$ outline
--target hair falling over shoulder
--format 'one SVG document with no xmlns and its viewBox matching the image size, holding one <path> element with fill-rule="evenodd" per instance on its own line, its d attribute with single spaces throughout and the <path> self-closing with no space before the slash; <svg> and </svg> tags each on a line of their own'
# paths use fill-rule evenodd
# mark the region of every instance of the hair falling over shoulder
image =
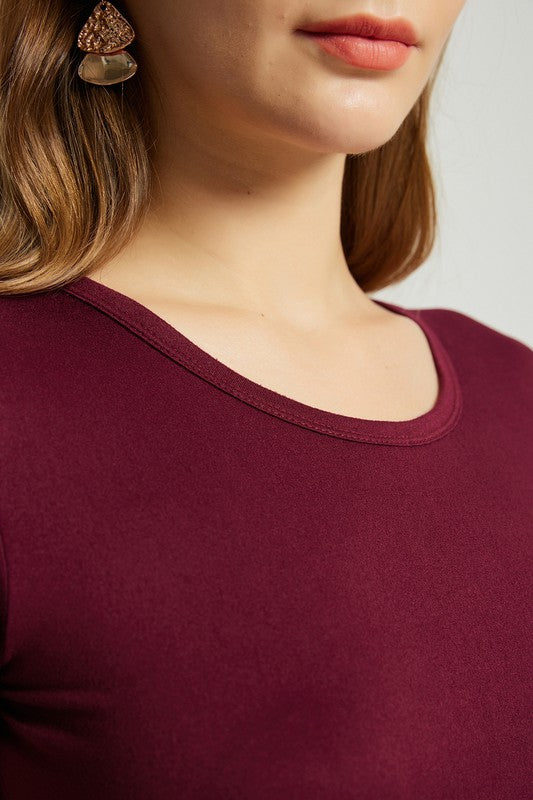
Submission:
<svg viewBox="0 0 533 800">
<path fill-rule="evenodd" d="M 77 35 L 95 5 L 93 0 L 0 0 L 0 294 L 25 294 L 57 288 L 104 264 L 133 238 L 150 202 L 152 179 L 149 150 L 152 137 L 141 76 L 118 86 L 93 86 L 77 79 Z M 348 267 L 363 291 L 375 291 L 403 279 L 425 261 L 434 244 L 436 224 L 435 192 L 426 146 L 427 125 L 431 93 L 444 53 L 444 49 L 433 75 L 394 137 L 381 147 L 367 153 L 347 156 L 343 181 L 341 239 Z"/>
</svg>

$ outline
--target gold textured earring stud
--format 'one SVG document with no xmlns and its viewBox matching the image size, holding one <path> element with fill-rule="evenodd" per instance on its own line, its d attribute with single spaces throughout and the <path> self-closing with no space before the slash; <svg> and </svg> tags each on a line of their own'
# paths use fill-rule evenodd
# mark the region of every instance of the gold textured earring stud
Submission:
<svg viewBox="0 0 533 800">
<path fill-rule="evenodd" d="M 137 70 L 137 64 L 130 54 L 126 52 L 124 48 L 130 45 L 135 38 L 135 33 L 132 27 L 114 6 L 109 2 L 99 2 L 80 32 L 78 38 L 78 47 L 87 54 L 80 65 L 78 71 L 79 76 L 86 82 L 99 85 L 108 85 L 122 82 L 133 76 Z"/>
</svg>

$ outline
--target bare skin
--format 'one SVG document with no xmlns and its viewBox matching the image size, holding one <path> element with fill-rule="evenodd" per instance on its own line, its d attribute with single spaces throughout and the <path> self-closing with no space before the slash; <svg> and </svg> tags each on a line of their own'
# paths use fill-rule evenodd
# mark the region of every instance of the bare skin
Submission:
<svg viewBox="0 0 533 800">
<path fill-rule="evenodd" d="M 149 65 L 155 82 L 149 108 L 158 130 L 152 161 L 158 178 L 151 208 L 137 236 L 119 255 L 88 276 L 142 303 L 216 358 L 253 381 L 313 407 L 361 418 L 391 420 L 411 419 L 432 409 L 438 394 L 438 376 L 426 336 L 414 321 L 376 305 L 361 289 L 348 271 L 340 240 L 341 184 L 346 153 L 363 153 L 390 140 L 424 88 L 465 0 L 409 0 L 374 3 L 309 3 L 304 0 L 199 0 L 194 4 L 165 0 L 128 0 L 125 11 L 130 13 L 139 39 L 139 69 Z M 357 13 L 405 17 L 418 31 L 420 43 L 404 66 L 391 72 L 359 70 L 331 57 L 294 32 L 300 25 Z"/>
</svg>

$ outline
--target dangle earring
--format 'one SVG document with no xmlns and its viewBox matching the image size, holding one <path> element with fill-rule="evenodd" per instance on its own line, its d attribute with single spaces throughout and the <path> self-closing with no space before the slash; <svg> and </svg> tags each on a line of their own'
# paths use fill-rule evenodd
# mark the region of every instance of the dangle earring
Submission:
<svg viewBox="0 0 533 800">
<path fill-rule="evenodd" d="M 133 76 L 137 70 L 137 64 L 130 54 L 123 49 L 133 42 L 135 35 L 133 28 L 110 2 L 100 2 L 94 9 L 90 17 L 80 32 L 78 38 L 78 47 L 87 54 L 80 65 L 78 71 L 79 76 L 86 82 L 99 85 L 108 85 L 122 82 Z"/>
</svg>

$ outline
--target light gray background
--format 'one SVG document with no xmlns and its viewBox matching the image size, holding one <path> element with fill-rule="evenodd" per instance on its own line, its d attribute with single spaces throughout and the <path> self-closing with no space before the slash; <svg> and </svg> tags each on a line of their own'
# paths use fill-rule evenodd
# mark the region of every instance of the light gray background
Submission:
<svg viewBox="0 0 533 800">
<path fill-rule="evenodd" d="M 533 347 L 533 51 L 530 46 L 533 35 L 533 0 L 467 0 L 454 27 L 433 95 L 429 139 L 429 149 L 436 185 L 439 220 L 435 248 L 426 262 L 400 284 L 374 292 L 370 296 L 411 308 L 443 307 L 458 310 Z"/>
</svg>

